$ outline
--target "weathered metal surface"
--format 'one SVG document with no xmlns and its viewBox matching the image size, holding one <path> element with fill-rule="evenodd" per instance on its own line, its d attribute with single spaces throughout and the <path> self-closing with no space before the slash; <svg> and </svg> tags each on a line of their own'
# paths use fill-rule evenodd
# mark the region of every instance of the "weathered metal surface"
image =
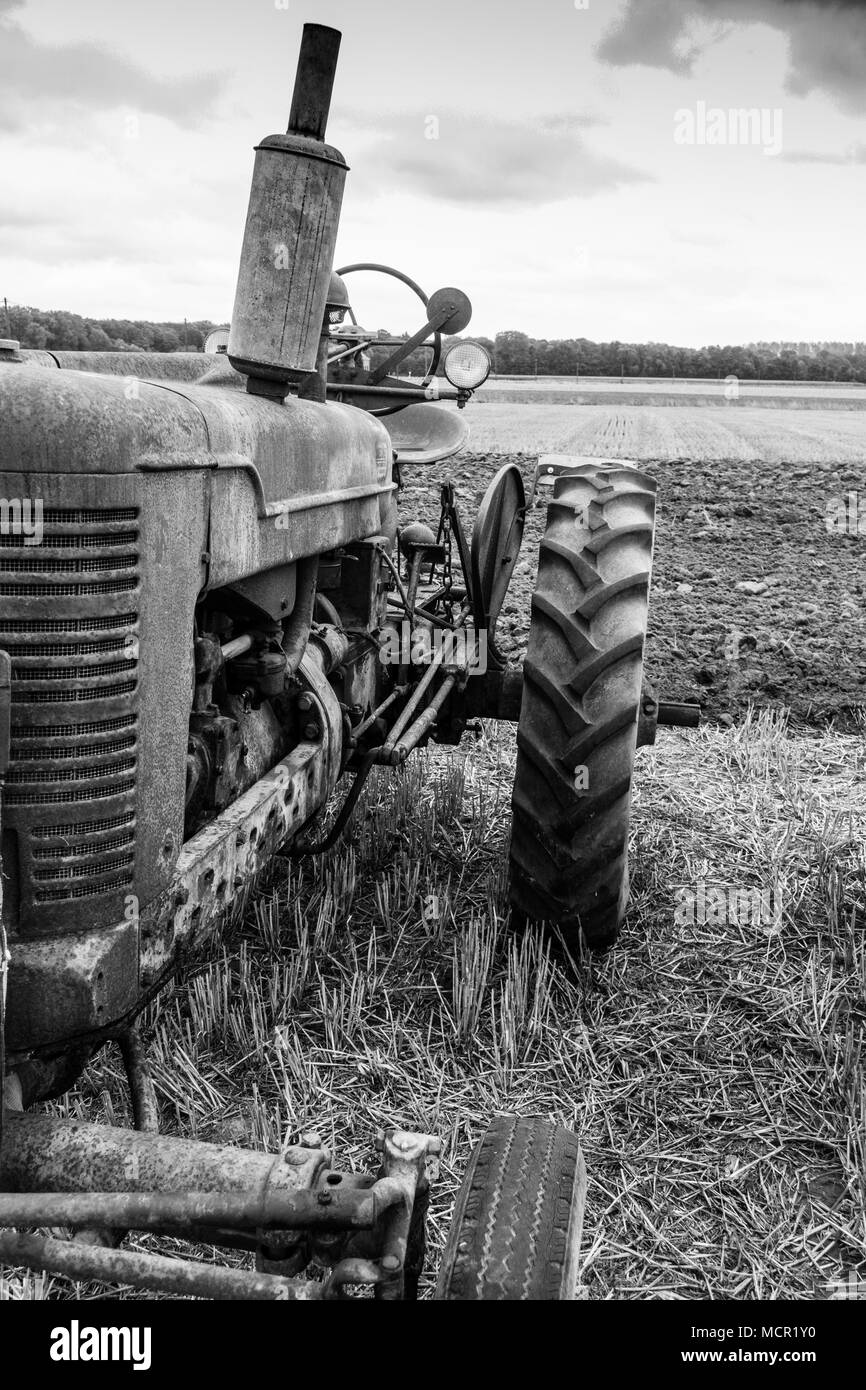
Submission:
<svg viewBox="0 0 866 1390">
<path fill-rule="evenodd" d="M 419 1234 L 430 1177 L 435 1175 L 441 1142 L 430 1136 L 391 1129 L 376 1141 L 383 1161 L 379 1178 L 333 1172 L 322 1148 L 293 1147 L 278 1157 L 193 1141 L 15 1112 L 9 1114 L 0 1163 L 0 1227 L 34 1225 L 136 1229 L 241 1248 L 282 1251 L 280 1260 L 266 1258 L 267 1267 L 296 1274 L 313 1253 L 335 1267 L 325 1285 L 308 1285 L 269 1274 L 250 1276 L 214 1267 L 0 1231 L 0 1261 L 85 1278 L 210 1297 L 338 1297 L 344 1284 L 374 1284 L 377 1299 L 400 1299 L 417 1277 L 417 1269 L 406 1267 L 411 1239 L 417 1263 Z"/>
<path fill-rule="evenodd" d="M 657 727 L 699 728 L 701 721 L 701 706 L 690 702 L 677 702 L 658 700 L 651 685 L 644 681 L 638 720 L 637 746 L 652 746 L 656 742 Z"/>
<path fill-rule="evenodd" d="M 224 1267 L 154 1255 L 82 1245 L 46 1237 L 0 1231 L 0 1261 L 10 1265 L 65 1275 L 74 1279 L 126 1284 L 152 1291 L 222 1300 L 243 1300 L 312 1301 L 323 1297 L 323 1285 L 306 1280 L 292 1280 L 278 1275 L 229 1269 Z"/>
<path fill-rule="evenodd" d="M 312 1188 L 329 1161 L 325 1150 L 293 1147 L 278 1156 L 230 1147 L 96 1124 L 62 1120 L 35 1112 L 7 1113 L 3 1151 L 0 1157 L 0 1191 L 11 1193 L 67 1193 L 108 1192 L 175 1193 L 192 1192 L 257 1194 L 261 1200 L 267 1192 L 295 1192 Z"/>
<path fill-rule="evenodd" d="M 138 476 L 5 472 L 0 484 L 11 496 L 37 496 L 43 504 L 44 537 L 39 547 L 4 546 L 0 563 L 0 640 L 13 654 L 11 778 L 4 792 L 4 858 L 5 920 L 10 936 L 9 1045 L 14 1051 L 52 1045 L 121 1019 L 132 1006 L 137 989 L 138 917 L 141 905 L 158 895 L 168 881 L 183 838 L 183 809 L 192 663 L 191 615 L 203 575 L 201 548 L 206 535 L 204 475 L 149 480 Z M 0 395 L 9 374 L 0 369 Z"/>
<path fill-rule="evenodd" d="M 232 571 L 228 578 L 216 569 L 209 581 L 219 585 L 330 547 L 330 537 L 299 539 L 294 528 L 308 510 L 316 513 L 315 526 L 338 525 L 337 545 L 365 536 L 376 527 L 354 527 L 340 516 L 341 502 L 370 498 L 375 512 L 383 491 L 390 491 L 391 440 L 381 423 L 353 407 L 294 399 L 284 408 L 246 396 L 242 379 L 222 357 L 212 360 L 194 354 L 184 355 L 199 366 L 195 381 L 158 381 L 137 378 L 118 353 L 115 373 L 95 361 L 76 371 L 23 371 L 19 364 L 0 364 L 0 412 L 5 423 L 0 443 L 0 474 L 23 475 L 14 493 L 3 476 L 6 497 L 40 497 L 48 508 L 45 474 L 207 473 L 211 489 L 228 474 L 239 474 L 238 484 L 247 479 L 243 510 L 251 509 L 253 523 L 269 516 L 260 544 L 273 543 L 259 556 L 247 556 L 228 526 L 223 547 L 212 546 L 215 560 Z M 291 531 L 273 524 L 290 503 L 294 518 Z M 227 523 L 247 525 L 243 513 L 228 516 Z M 29 484 L 33 474 L 40 474 L 38 488 Z M 330 495 L 332 516 L 323 500 Z M 219 511 L 218 495 L 211 508 Z"/>
<path fill-rule="evenodd" d="M 341 36 L 324 26 L 305 25 L 288 134 L 268 136 L 257 148 L 227 353 L 233 366 L 249 377 L 248 390 L 267 393 L 271 381 L 279 398 L 287 393 L 289 382 L 315 370 L 334 255 L 347 166 L 339 151 L 323 143 Z"/>
<path fill-rule="evenodd" d="M 304 28 L 290 112 L 288 129 L 298 135 L 319 141 L 324 140 L 341 43 L 341 32 L 323 25 L 306 24 Z"/>
<path fill-rule="evenodd" d="M 11 1054 L 50 1045 L 72 1032 L 79 1035 L 96 1030 L 133 1009 L 138 998 L 139 944 L 139 924 L 134 919 L 106 927 L 26 941 L 12 940 L 7 1020 L 7 1044 Z"/>
<path fill-rule="evenodd" d="M 21 355 L 22 362 L 31 365 L 63 370 L 122 376 L 129 384 L 133 381 L 174 380 L 191 382 L 199 379 L 219 360 L 215 354 L 192 352 L 163 353 L 140 351 L 133 352 L 67 351 L 24 350 Z"/>
<path fill-rule="evenodd" d="M 142 1039 L 136 1026 L 131 1026 L 119 1035 L 118 1042 L 122 1056 L 129 1090 L 135 1128 L 140 1131 L 154 1134 L 159 1132 L 159 1114 L 157 1097 Z"/>
<path fill-rule="evenodd" d="M 469 426 L 462 415 L 432 403 L 416 402 L 385 418 L 383 422 L 388 430 L 398 462 L 402 464 L 427 465 L 441 461 L 459 452 L 465 445 L 469 436 Z M 343 387 L 350 396 L 353 388 Z"/>
<path fill-rule="evenodd" d="M 150 990 L 174 963 L 180 952 L 201 946 L 213 933 L 233 901 L 285 840 L 291 839 L 326 801 L 339 776 L 342 752 L 342 713 L 332 689 L 321 672 L 321 657 L 312 646 L 303 657 L 299 674 L 307 686 L 321 733 L 314 742 L 303 742 L 215 820 L 184 845 L 171 883 L 160 899 L 143 912 L 141 926 L 141 988 Z"/>
<path fill-rule="evenodd" d="M 11 659 L 5 650 L 0 650 L 0 790 L 2 788 L 9 762 L 11 731 L 12 684 L 12 674 Z"/>
<path fill-rule="evenodd" d="M 315 1191 L 284 1192 L 268 1190 L 250 1193 L 229 1194 L 193 1191 L 116 1193 L 112 1192 L 0 1194 L 0 1227 L 37 1226 L 104 1226 L 153 1231 L 211 1227 L 292 1230 L 311 1227 L 335 1230 L 371 1230 L 387 1206 L 388 1192 L 341 1190 L 337 1187 L 325 1187 Z"/>
<path fill-rule="evenodd" d="M 502 664 L 495 647 L 495 628 L 519 556 L 525 521 L 526 503 L 521 471 L 514 465 L 506 465 L 497 472 L 486 491 L 475 520 L 471 545 L 471 586 L 476 602 L 475 620 L 479 629 L 487 632 L 488 651 Z"/>
<path fill-rule="evenodd" d="M 384 1174 L 402 1193 L 402 1199 L 392 1204 L 385 1216 L 379 1267 L 381 1273 L 375 1288 L 376 1299 L 384 1301 L 397 1301 L 405 1296 L 407 1275 L 406 1262 L 414 1205 L 423 1195 L 430 1179 L 438 1168 L 438 1155 L 441 1150 L 441 1141 L 434 1137 L 400 1130 L 389 1130 L 380 1139 Z"/>
<path fill-rule="evenodd" d="M 40 545 L 29 546 L 25 535 L 4 535 L 0 558 L 0 643 L 12 656 L 12 761 L 4 797 L 4 821 L 16 833 L 4 842 L 7 929 L 15 941 L 13 971 L 27 969 L 25 943 L 134 921 L 137 907 L 163 888 L 181 843 L 191 667 L 191 611 L 205 574 L 201 552 L 207 535 L 204 476 L 151 480 L 140 477 L 9 470 L 0 474 L 0 491 L 40 500 L 43 530 Z M 6 456 L 13 429 L 3 428 L 0 457 L 7 464 L 39 463 L 41 427 L 34 426 L 31 436 L 21 431 L 21 457 Z M 103 999 L 105 1022 L 126 1004 Z M 52 452 L 65 433 L 65 421 L 57 418 Z M 0 396 L 4 394 L 10 371 L 0 368 Z M 70 1032 L 90 1025 L 70 1015 Z M 98 451 L 99 428 L 93 427 L 93 453 Z M 28 373 L 43 379 L 64 374 Z M 36 996 L 34 1020 L 42 1009 Z"/>
</svg>

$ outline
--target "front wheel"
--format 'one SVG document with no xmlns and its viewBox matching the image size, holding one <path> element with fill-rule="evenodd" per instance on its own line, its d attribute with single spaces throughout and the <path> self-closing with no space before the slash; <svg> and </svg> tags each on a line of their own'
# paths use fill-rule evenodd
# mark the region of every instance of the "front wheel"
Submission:
<svg viewBox="0 0 866 1390">
<path fill-rule="evenodd" d="M 615 942 L 628 900 L 628 845 L 631 789 L 637 739 L 654 536 L 656 482 L 631 466 L 589 463 L 578 465 L 556 481 L 541 547 L 524 676 L 513 800 L 511 851 L 511 896 L 518 917 L 555 925 L 569 950 L 577 954 L 581 932 L 590 947 L 603 950 Z"/>
<path fill-rule="evenodd" d="M 503 1116 L 494 1120 L 475 1149 L 460 1189 L 444 1253 L 435 1298 L 447 1301 L 571 1301 L 575 1296 L 586 1186 L 585 1168 L 577 1137 L 562 1127 L 540 1119 Z"/>
</svg>

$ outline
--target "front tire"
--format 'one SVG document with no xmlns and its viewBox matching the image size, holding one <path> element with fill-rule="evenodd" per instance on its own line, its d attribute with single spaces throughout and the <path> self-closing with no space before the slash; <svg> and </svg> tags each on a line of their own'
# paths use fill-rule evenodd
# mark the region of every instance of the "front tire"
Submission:
<svg viewBox="0 0 866 1390">
<path fill-rule="evenodd" d="M 631 788 L 638 729 L 653 548 L 656 482 L 629 466 L 582 464 L 556 481 L 540 551 L 537 587 L 534 595 L 518 735 L 518 752 L 512 806 L 511 895 L 518 917 L 555 925 L 571 953 L 579 953 L 581 931 L 589 947 L 606 950 L 616 940 L 628 900 L 628 845 Z"/>
<path fill-rule="evenodd" d="M 585 1168 L 577 1137 L 565 1128 L 540 1119 L 503 1116 L 494 1120 L 475 1149 L 459 1193 L 437 1285 L 436 1299 L 450 1301 L 557 1301 L 574 1299 L 586 1187 Z"/>
</svg>

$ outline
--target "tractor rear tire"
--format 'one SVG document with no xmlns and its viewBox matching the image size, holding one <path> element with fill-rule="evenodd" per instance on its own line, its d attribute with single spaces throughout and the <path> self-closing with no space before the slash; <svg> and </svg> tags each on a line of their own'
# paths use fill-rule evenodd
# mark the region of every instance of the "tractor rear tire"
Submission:
<svg viewBox="0 0 866 1390">
<path fill-rule="evenodd" d="M 516 920 L 531 920 L 553 926 L 572 955 L 580 953 L 580 933 L 590 948 L 604 951 L 616 941 L 628 900 L 628 846 L 632 779 L 638 732 L 654 536 L 656 482 L 632 467 L 580 464 L 556 481 L 541 547 L 524 676 L 512 810 L 511 893 Z"/>
<path fill-rule="evenodd" d="M 576 1136 L 562 1127 L 540 1119 L 506 1116 L 495 1119 L 476 1147 L 459 1192 L 437 1284 L 436 1299 L 448 1301 L 552 1301 L 574 1299 L 586 1187 L 585 1165 Z"/>
</svg>

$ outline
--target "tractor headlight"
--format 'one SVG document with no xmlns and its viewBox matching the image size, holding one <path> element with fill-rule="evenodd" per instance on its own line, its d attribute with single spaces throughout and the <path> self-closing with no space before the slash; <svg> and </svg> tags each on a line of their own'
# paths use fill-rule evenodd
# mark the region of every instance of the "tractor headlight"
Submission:
<svg viewBox="0 0 866 1390">
<path fill-rule="evenodd" d="M 486 350 L 479 344 L 472 342 L 460 342 L 451 347 L 444 359 L 444 369 L 446 377 L 452 385 L 460 389 L 474 390 L 484 382 L 490 374 L 491 362 Z"/>
</svg>

